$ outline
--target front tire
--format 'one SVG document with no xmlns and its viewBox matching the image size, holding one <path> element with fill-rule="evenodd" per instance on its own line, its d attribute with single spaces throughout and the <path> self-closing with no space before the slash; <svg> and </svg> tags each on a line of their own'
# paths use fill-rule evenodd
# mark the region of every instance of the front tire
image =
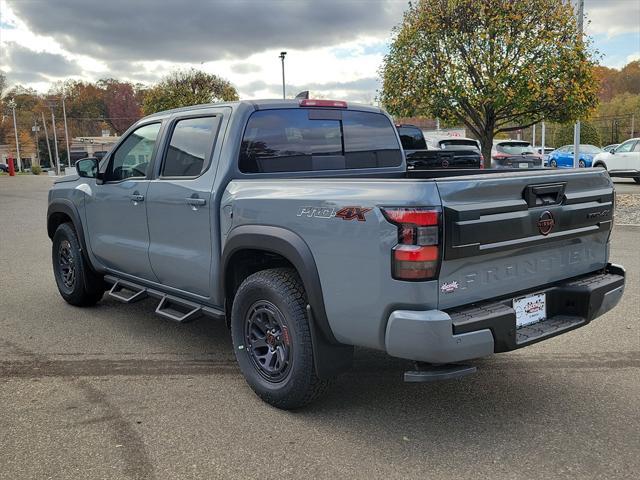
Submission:
<svg viewBox="0 0 640 480">
<path fill-rule="evenodd" d="M 52 259 L 54 275 L 59 292 L 66 302 L 75 306 L 91 306 L 97 303 L 102 297 L 104 293 L 104 282 L 102 277 L 93 271 L 84 259 L 76 232 L 72 225 L 68 223 L 62 223 L 55 231 L 52 244 Z"/>
<path fill-rule="evenodd" d="M 586 164 L 584 160 L 580 159 L 579 162 L 579 168 L 586 168 Z"/>
<path fill-rule="evenodd" d="M 552 159 L 549 164 L 551 168 L 557 168 L 557 161 L 554 159 Z"/>
<path fill-rule="evenodd" d="M 635 177 L 634 180 L 636 183 L 640 184 L 640 177 Z"/>
<path fill-rule="evenodd" d="M 241 370 L 248 384 L 261 399 L 275 407 L 282 409 L 295 409 L 309 404 L 325 391 L 331 380 L 320 380 L 315 372 L 310 328 L 306 313 L 306 294 L 299 276 L 293 269 L 278 268 L 264 270 L 251 275 L 242 282 L 234 298 L 231 316 L 231 329 L 234 351 Z"/>
</svg>

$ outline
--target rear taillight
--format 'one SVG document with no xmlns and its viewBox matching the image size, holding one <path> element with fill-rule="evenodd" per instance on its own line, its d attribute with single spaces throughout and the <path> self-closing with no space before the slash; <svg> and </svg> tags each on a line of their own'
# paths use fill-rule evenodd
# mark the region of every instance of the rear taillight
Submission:
<svg viewBox="0 0 640 480">
<path fill-rule="evenodd" d="M 382 211 L 386 219 L 398 227 L 398 243 L 392 250 L 392 275 L 394 279 L 403 280 L 428 280 L 433 279 L 437 276 L 440 260 L 440 225 L 441 213 L 439 209 L 429 208 L 419 208 L 383 208 Z"/>
</svg>

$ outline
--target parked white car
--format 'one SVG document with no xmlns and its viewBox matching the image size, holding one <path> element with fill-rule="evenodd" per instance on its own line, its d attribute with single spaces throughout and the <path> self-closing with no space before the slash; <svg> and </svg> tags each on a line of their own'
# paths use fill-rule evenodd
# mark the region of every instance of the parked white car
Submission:
<svg viewBox="0 0 640 480">
<path fill-rule="evenodd" d="M 638 183 L 640 183 L 640 138 L 634 138 L 624 142 L 609 152 L 603 152 L 595 156 L 593 160 L 593 166 L 605 168 L 612 177 L 617 177 L 632 178 Z"/>
</svg>

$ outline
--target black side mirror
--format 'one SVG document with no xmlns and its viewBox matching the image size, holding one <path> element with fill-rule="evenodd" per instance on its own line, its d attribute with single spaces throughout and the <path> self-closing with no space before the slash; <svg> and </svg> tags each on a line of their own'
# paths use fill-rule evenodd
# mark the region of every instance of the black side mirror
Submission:
<svg viewBox="0 0 640 480">
<path fill-rule="evenodd" d="M 615 154 L 616 149 L 614 148 L 612 149 L 611 149 L 609 153 L 614 154 Z"/>
<path fill-rule="evenodd" d="M 98 163 L 97 159 L 93 158 L 87 158 L 76 161 L 75 166 L 77 172 L 80 177 L 89 178 L 97 178 L 98 174 Z"/>
</svg>

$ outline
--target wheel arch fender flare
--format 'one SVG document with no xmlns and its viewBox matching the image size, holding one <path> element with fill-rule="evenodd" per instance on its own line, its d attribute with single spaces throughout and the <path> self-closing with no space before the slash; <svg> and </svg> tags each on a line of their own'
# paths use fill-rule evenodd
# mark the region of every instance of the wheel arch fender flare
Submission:
<svg viewBox="0 0 640 480">
<path fill-rule="evenodd" d="M 80 213 L 75 205 L 71 200 L 64 198 L 58 198 L 51 201 L 47 210 L 47 233 L 50 239 L 52 239 L 60 222 L 55 221 L 57 214 L 62 214 L 70 219 L 80 243 L 81 253 L 86 263 L 94 272 L 99 272 L 92 260 L 90 252 L 87 246 L 83 224 L 81 218 Z"/>
<path fill-rule="evenodd" d="M 86 244 L 83 227 L 79 212 L 71 200 L 59 198 L 52 201 L 49 205 L 47 211 L 47 232 L 50 239 L 52 239 L 59 224 L 54 221 L 56 214 L 63 214 L 70 218 L 82 247 L 83 251 L 86 251 Z"/>
<path fill-rule="evenodd" d="M 341 344 L 335 339 L 327 318 L 319 275 L 313 254 L 304 240 L 295 232 L 281 227 L 257 225 L 241 225 L 233 229 L 229 234 L 224 245 L 219 282 L 222 289 L 220 298 L 227 298 L 227 272 L 233 255 L 243 250 L 263 251 L 278 254 L 291 263 L 296 269 L 302 281 L 307 295 L 309 320 L 311 331 L 316 371 L 319 377 L 326 378 L 341 372 L 351 365 L 353 354 L 353 346 Z"/>
<path fill-rule="evenodd" d="M 599 160 L 593 162 L 593 168 L 603 167 L 605 170 L 609 170 L 608 169 L 605 162 L 601 160 Z"/>
</svg>

